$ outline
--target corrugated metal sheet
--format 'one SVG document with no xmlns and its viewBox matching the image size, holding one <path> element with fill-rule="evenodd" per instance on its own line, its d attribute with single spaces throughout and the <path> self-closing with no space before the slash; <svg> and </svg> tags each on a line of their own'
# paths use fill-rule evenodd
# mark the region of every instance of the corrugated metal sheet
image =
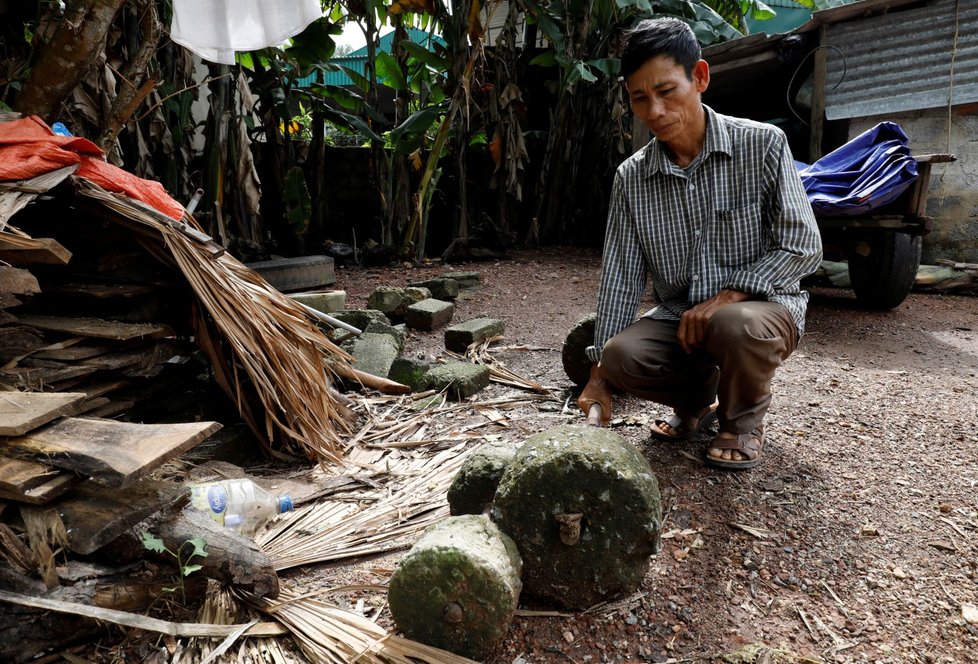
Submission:
<svg viewBox="0 0 978 664">
<path fill-rule="evenodd" d="M 826 117 L 830 120 L 879 115 L 947 106 L 951 90 L 954 105 L 978 101 L 978 3 L 973 0 L 939 0 L 925 6 L 862 19 L 856 19 L 827 26 L 828 64 L 826 87 Z M 952 55 L 957 22 L 957 48 L 953 60 L 953 88 L 951 84 Z M 846 71 L 842 84 L 832 89 L 842 76 L 844 67 Z"/>
</svg>

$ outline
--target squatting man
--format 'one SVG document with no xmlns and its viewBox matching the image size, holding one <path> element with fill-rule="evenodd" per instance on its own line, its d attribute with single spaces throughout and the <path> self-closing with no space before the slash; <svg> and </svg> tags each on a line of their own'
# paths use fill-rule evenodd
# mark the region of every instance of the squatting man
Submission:
<svg viewBox="0 0 978 664">
<path fill-rule="evenodd" d="M 586 349 L 592 364 L 590 379 L 577 402 L 592 424 L 610 423 L 612 388 L 671 407 L 674 414 L 653 424 L 652 437 L 668 441 L 685 440 L 719 419 L 719 433 L 708 446 L 703 460 L 724 469 L 747 469 L 761 463 L 765 443 L 764 418 L 771 402 L 771 383 L 777 367 L 793 352 L 804 330 L 808 294 L 800 289 L 800 280 L 815 271 L 823 255 L 816 223 L 783 132 L 774 126 L 718 114 L 700 101 L 711 75 L 692 30 L 682 21 L 667 18 L 644 20 L 627 34 L 621 60 L 621 72 L 633 112 L 652 131 L 652 141 L 618 167 L 612 190 L 599 287 L 594 345 Z M 658 305 L 636 321 L 634 317 L 648 279 Z"/>
</svg>

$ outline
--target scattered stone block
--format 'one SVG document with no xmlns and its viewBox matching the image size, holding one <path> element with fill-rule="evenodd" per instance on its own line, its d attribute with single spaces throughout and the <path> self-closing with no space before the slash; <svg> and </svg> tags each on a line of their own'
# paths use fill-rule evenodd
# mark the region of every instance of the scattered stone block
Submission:
<svg viewBox="0 0 978 664">
<path fill-rule="evenodd" d="M 382 311 L 371 309 L 346 309 L 330 314 L 335 318 L 362 331 L 366 329 L 370 322 L 377 321 L 388 325 L 392 322 Z"/>
<path fill-rule="evenodd" d="M 411 284 L 414 287 L 425 288 L 431 293 L 430 297 L 443 300 L 453 300 L 457 298 L 459 293 L 459 285 L 454 279 L 437 278 Z"/>
<path fill-rule="evenodd" d="M 364 333 L 381 334 L 387 335 L 394 339 L 397 344 L 399 352 L 403 351 L 406 335 L 406 329 L 403 325 L 399 326 L 395 326 L 376 320 L 371 320 L 363 330 Z"/>
<path fill-rule="evenodd" d="M 488 367 L 467 362 L 450 362 L 443 365 L 438 365 L 430 368 L 423 378 L 421 384 L 423 390 L 447 391 L 449 397 L 455 400 L 462 400 L 471 396 L 488 386 L 490 378 L 490 372 Z"/>
<path fill-rule="evenodd" d="M 499 644 L 509 628 L 516 610 L 521 586 L 520 576 L 521 564 L 519 553 L 512 540 L 487 518 L 480 515 L 465 515 L 446 519 L 429 527 L 400 563 L 390 580 L 388 597 L 391 613 L 398 627 L 408 638 L 481 661 Z"/>
<path fill-rule="evenodd" d="M 407 308 L 412 305 L 433 296 L 428 289 L 414 286 L 404 288 L 383 286 L 375 289 L 368 299 L 368 307 L 381 311 L 394 320 L 400 321 L 405 317 Z"/>
<path fill-rule="evenodd" d="M 491 517 L 515 542 L 524 559 L 523 581 L 527 592 L 570 609 L 583 609 L 638 588 L 647 570 L 649 557 L 659 550 L 662 518 L 659 488 L 648 462 L 635 447 L 610 430 L 582 425 L 566 425 L 530 436 L 505 471 L 493 499 Z"/>
<path fill-rule="evenodd" d="M 483 446 L 469 455 L 457 473 L 447 493 L 447 497 L 451 515 L 474 514 L 482 514 L 491 504 L 499 483 L 505 471 L 516 455 L 516 447 L 511 444 L 499 443 L 491 443 Z"/>
<path fill-rule="evenodd" d="M 471 290 L 477 288 L 481 285 L 481 273 L 477 271 L 455 271 L 442 274 L 440 277 L 455 280 L 461 290 Z"/>
<path fill-rule="evenodd" d="M 430 365 L 421 360 L 409 358 L 399 357 L 393 363 L 388 374 L 388 378 L 394 381 L 411 387 L 412 391 L 422 391 L 422 381 L 424 377 L 430 369 Z"/>
<path fill-rule="evenodd" d="M 450 322 L 454 314 L 454 305 L 450 302 L 429 298 L 409 306 L 406 311 L 405 322 L 409 328 L 429 331 L 442 327 Z"/>
<path fill-rule="evenodd" d="M 596 313 L 592 312 L 580 320 L 569 332 L 562 347 L 561 359 L 565 373 L 575 385 L 583 386 L 589 382 L 592 362 L 586 355 L 586 348 L 594 344 L 594 337 Z"/>
<path fill-rule="evenodd" d="M 347 295 L 345 291 L 341 290 L 333 290 L 335 291 L 318 292 L 296 293 L 289 296 L 294 300 L 311 308 L 326 314 L 330 314 L 340 311 L 344 309 Z"/>
<path fill-rule="evenodd" d="M 451 326 L 445 330 L 445 348 L 457 353 L 464 353 L 471 344 L 480 343 L 494 336 L 501 335 L 504 331 L 504 321 L 488 318 L 476 318 Z"/>
<path fill-rule="evenodd" d="M 399 348 L 396 340 L 388 334 L 364 333 L 343 345 L 348 348 L 355 361 L 354 368 L 378 377 L 387 378 L 389 371 L 399 352 Z"/>
</svg>

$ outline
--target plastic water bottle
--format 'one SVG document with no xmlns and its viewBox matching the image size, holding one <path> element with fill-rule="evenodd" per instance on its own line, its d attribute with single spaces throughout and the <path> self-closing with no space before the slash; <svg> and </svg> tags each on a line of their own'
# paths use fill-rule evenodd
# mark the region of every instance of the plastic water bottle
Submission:
<svg viewBox="0 0 978 664">
<path fill-rule="evenodd" d="M 289 495 L 275 496 L 262 488 L 249 479 L 244 478 L 203 483 L 191 485 L 190 507 L 201 512 L 208 513 L 215 522 L 247 536 L 253 536 L 259 528 L 277 515 L 295 509 Z"/>
</svg>

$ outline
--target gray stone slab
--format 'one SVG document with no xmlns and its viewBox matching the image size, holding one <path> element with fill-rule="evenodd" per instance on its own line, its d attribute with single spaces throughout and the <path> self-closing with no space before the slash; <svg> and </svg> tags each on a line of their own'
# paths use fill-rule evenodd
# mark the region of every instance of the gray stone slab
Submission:
<svg viewBox="0 0 978 664">
<path fill-rule="evenodd" d="M 502 320 L 487 318 L 478 318 L 453 325 L 445 330 L 445 347 L 453 352 L 464 353 L 470 344 L 482 342 L 491 337 L 503 334 L 505 325 Z"/>
<path fill-rule="evenodd" d="M 388 334 L 365 333 L 347 343 L 349 350 L 355 361 L 354 368 L 376 376 L 386 378 L 394 361 L 398 357 L 399 350 L 396 340 Z"/>
<path fill-rule="evenodd" d="M 430 389 L 438 391 L 446 390 L 449 398 L 456 400 L 462 400 L 471 396 L 488 386 L 490 379 L 490 372 L 487 366 L 464 362 L 450 362 L 446 364 L 434 366 L 427 372 L 422 380 L 422 390 Z"/>
<path fill-rule="evenodd" d="M 295 293 L 290 295 L 291 298 L 296 301 L 320 312 L 329 314 L 340 311 L 344 309 L 347 295 L 345 291 L 341 290 L 333 290 L 335 291 Z"/>
<path fill-rule="evenodd" d="M 406 329 L 404 325 L 395 326 L 376 320 L 369 322 L 363 332 L 367 333 L 387 335 L 394 339 L 397 344 L 399 352 L 403 351 L 406 334 Z"/>
<path fill-rule="evenodd" d="M 465 290 L 475 289 L 481 285 L 481 273 L 477 271 L 453 271 L 444 273 L 440 276 L 443 278 L 453 279 L 458 285 L 460 289 Z"/>
<path fill-rule="evenodd" d="M 457 298 L 459 294 L 459 283 L 452 279 L 441 278 L 437 278 L 411 284 L 411 286 L 426 289 L 431 293 L 431 297 L 442 300 L 453 300 Z"/>
<path fill-rule="evenodd" d="M 421 301 L 408 307 L 405 316 L 405 322 L 409 328 L 421 330 L 433 330 L 447 325 L 451 320 L 454 314 L 454 305 L 449 302 L 430 298 Z"/>
<path fill-rule="evenodd" d="M 382 312 L 378 310 L 368 309 L 346 309 L 332 313 L 332 316 L 343 322 L 353 326 L 362 331 L 366 329 L 370 322 L 377 321 L 387 324 L 391 323 L 390 319 Z"/>
<path fill-rule="evenodd" d="M 387 377 L 394 381 L 411 387 L 412 391 L 422 391 L 422 382 L 424 377 L 432 366 L 421 360 L 403 357 L 398 357 L 393 363 Z"/>
</svg>

